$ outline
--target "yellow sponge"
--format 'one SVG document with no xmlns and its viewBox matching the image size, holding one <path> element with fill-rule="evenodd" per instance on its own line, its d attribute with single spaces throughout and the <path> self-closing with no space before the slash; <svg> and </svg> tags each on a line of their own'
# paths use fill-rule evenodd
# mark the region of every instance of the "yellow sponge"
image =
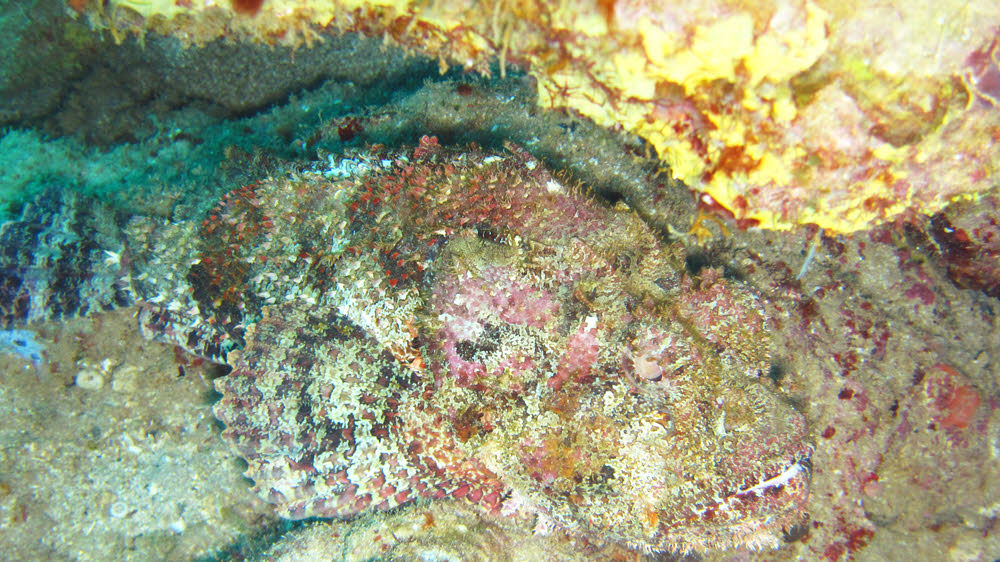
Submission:
<svg viewBox="0 0 1000 562">
<path fill-rule="evenodd" d="M 605 126 L 619 127 L 646 138 L 679 179 L 703 194 L 710 206 L 726 208 L 742 224 L 782 229 L 811 222 L 833 232 L 851 232 L 908 213 L 938 211 L 952 199 L 973 196 L 996 185 L 995 169 L 1000 159 L 1000 53 L 1000 5 L 992 0 L 893 0 L 880 4 L 805 0 L 583 1 L 500 0 L 459 2 L 286 0 L 112 0 L 86 9 L 94 22 L 117 34 L 153 30 L 197 44 L 223 35 L 289 45 L 308 45 L 330 32 L 359 31 L 439 59 L 443 69 L 452 63 L 484 72 L 498 59 L 501 71 L 515 64 L 537 78 L 540 106 L 574 110 Z"/>
</svg>

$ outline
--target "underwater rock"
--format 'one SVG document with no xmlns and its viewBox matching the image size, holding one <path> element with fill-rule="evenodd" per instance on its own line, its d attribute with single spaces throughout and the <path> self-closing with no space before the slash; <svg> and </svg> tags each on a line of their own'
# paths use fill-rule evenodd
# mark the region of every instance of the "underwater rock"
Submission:
<svg viewBox="0 0 1000 562">
<path fill-rule="evenodd" d="M 571 562 L 589 560 L 627 560 L 635 555 L 616 545 L 599 546 L 582 538 L 534 533 L 530 528 L 505 526 L 478 513 L 472 506 L 455 501 L 437 501 L 375 516 L 354 518 L 349 522 L 330 520 L 313 522 L 285 534 L 268 549 L 251 559 L 257 562 L 290 562 L 304 560 L 339 560 L 345 562 L 358 562 L 372 560 L 430 560 L 454 562 L 477 562 L 487 560 L 493 562 Z"/>
<path fill-rule="evenodd" d="M 997 212 L 1000 207 L 1000 195 L 988 194 L 977 200 L 957 202 L 931 218 L 929 232 L 940 252 L 940 260 L 951 280 L 960 288 L 977 289 L 992 297 L 1000 298 L 1000 219 Z"/>
<path fill-rule="evenodd" d="M 231 5 L 213 0 L 111 0 L 76 4 L 95 26 L 117 36 L 150 31 L 175 36 L 184 44 L 202 44 L 216 38 L 309 46 L 328 34 L 357 31 L 438 61 L 484 72 L 516 66 L 534 77 L 539 107 L 574 111 L 602 126 L 628 131 L 645 139 L 674 176 L 702 195 L 705 204 L 733 217 L 740 225 L 784 230 L 813 223 L 829 233 L 851 233 L 900 217 L 937 213 L 951 201 L 993 189 L 1000 152 L 1000 56 L 1000 3 L 988 0 L 953 0 L 923 3 L 893 0 L 874 5 L 796 0 L 735 2 L 710 0 L 665 3 L 651 0 L 490 3 L 486 2 L 429 3 L 406 0 L 361 1 L 343 4 L 320 0 L 237 1 Z"/>
<path fill-rule="evenodd" d="M 503 154 L 445 149 L 426 136 L 415 150 L 396 152 L 375 148 L 350 158 L 333 159 L 231 192 L 202 222 L 171 223 L 136 217 L 126 226 L 119 260 L 144 334 L 232 366 L 233 371 L 215 382 L 223 396 L 214 409 L 226 426 L 223 436 L 247 461 L 256 491 L 287 518 L 344 517 L 397 507 L 418 499 L 459 499 L 487 515 L 636 548 L 685 551 L 715 548 L 778 546 L 782 530 L 801 521 L 808 494 L 810 445 L 804 418 L 775 391 L 768 377 L 769 331 L 760 298 L 709 268 L 694 276 L 685 272 L 683 248 L 663 242 L 626 206 L 609 207 L 560 182 L 525 152 L 511 145 Z"/>
</svg>

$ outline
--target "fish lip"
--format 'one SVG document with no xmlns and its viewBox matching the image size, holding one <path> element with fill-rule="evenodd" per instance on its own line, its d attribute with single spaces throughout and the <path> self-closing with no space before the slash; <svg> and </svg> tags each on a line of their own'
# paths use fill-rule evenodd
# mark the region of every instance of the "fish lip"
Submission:
<svg viewBox="0 0 1000 562">
<path fill-rule="evenodd" d="M 787 492 L 789 504 L 804 504 L 804 498 L 808 497 L 808 491 L 810 487 L 812 470 L 811 455 L 814 450 L 813 445 L 806 445 L 785 457 L 784 463 L 772 462 L 762 478 L 754 478 L 750 480 L 744 480 L 737 490 L 727 492 L 716 500 L 700 506 L 700 510 L 726 510 L 734 500 L 741 500 L 756 497 L 761 497 L 769 491 L 774 490 L 779 495 Z"/>
<path fill-rule="evenodd" d="M 761 493 L 773 488 L 781 488 L 785 486 L 796 479 L 804 477 L 809 479 L 811 471 L 811 463 L 808 456 L 806 457 L 797 458 L 790 463 L 786 465 L 784 469 L 776 475 L 764 478 L 753 485 L 742 489 L 728 495 L 727 498 L 732 497 L 741 497 L 753 494 L 758 495 Z"/>
<path fill-rule="evenodd" d="M 763 489 L 780 486 L 784 482 L 789 482 L 798 477 L 805 476 L 807 480 L 811 478 L 811 472 L 812 468 L 811 457 L 815 449 L 812 444 L 804 444 L 788 454 L 780 458 L 774 458 L 769 462 L 763 478 L 756 478 L 748 482 L 744 481 L 740 489 L 728 495 L 737 495 L 746 493 L 755 488 Z"/>
<path fill-rule="evenodd" d="M 755 496 L 772 489 L 795 488 L 803 487 L 807 491 L 811 482 L 812 467 L 811 458 L 814 448 L 811 444 L 806 444 L 793 452 L 780 458 L 775 458 L 765 463 L 767 467 L 762 478 L 746 474 L 746 479 L 721 494 L 713 501 L 698 504 L 699 510 L 716 509 L 725 505 L 733 499 Z"/>
</svg>

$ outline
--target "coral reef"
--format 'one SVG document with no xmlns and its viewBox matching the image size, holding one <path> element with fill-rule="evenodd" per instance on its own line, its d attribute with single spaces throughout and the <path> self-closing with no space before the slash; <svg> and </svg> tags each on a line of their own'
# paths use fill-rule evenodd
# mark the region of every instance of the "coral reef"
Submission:
<svg viewBox="0 0 1000 562">
<path fill-rule="evenodd" d="M 676 176 L 745 225 L 780 228 L 813 223 L 832 232 L 851 232 L 898 215 L 939 212 L 949 200 L 991 188 L 1000 154 L 993 139 L 1000 135 L 998 41 L 1000 10 L 993 2 L 888 3 L 873 11 L 808 0 L 740 3 L 704 1 L 666 7 L 652 2 L 624 2 L 424 4 L 406 1 L 332 3 L 320 0 L 286 0 L 228 5 L 202 0 L 188 2 L 119 0 L 106 3 L 77 2 L 72 5 L 117 34 L 150 29 L 196 43 L 223 36 L 294 45 L 313 44 L 330 32 L 359 31 L 450 63 L 487 72 L 496 60 L 502 75 L 509 64 L 522 67 L 536 79 L 540 106 L 573 109 L 605 126 L 620 126 L 647 139 Z"/>
<path fill-rule="evenodd" d="M 159 559 L 288 557 L 504 559 L 722 560 L 997 559 L 1000 397 L 996 191 L 962 198 L 927 217 L 909 213 L 846 236 L 813 225 L 781 233 L 748 227 L 754 221 L 706 196 L 688 237 L 695 201 L 669 175 L 650 145 L 623 130 L 604 130 L 577 114 L 532 107 L 538 84 L 553 98 L 596 93 L 558 86 L 586 73 L 561 54 L 551 66 L 518 57 L 537 20 L 507 21 L 524 4 L 499 6 L 496 26 L 511 29 L 503 80 L 454 72 L 414 90 L 374 91 L 349 81 L 281 86 L 303 66 L 336 65 L 337 51 L 279 49 L 217 41 L 207 49 L 179 49 L 175 39 L 151 35 L 117 46 L 76 35 L 82 26 L 48 21 L 54 11 L 16 2 L 0 10 L 36 20 L 15 51 L 37 41 L 37 58 L 10 59 L 15 94 L 54 79 L 61 95 L 5 96 L 4 114 L 20 120 L 1 140 L 4 223 L 0 228 L 0 398 L 6 415 L 0 433 L 0 540 L 9 559 Z M 877 6 L 855 16 L 824 2 L 828 48 L 809 69 L 789 79 L 796 110 L 829 111 L 804 130 L 799 113 L 789 123 L 792 132 L 827 130 L 819 156 L 858 147 L 844 140 L 927 148 L 902 166 L 937 167 L 932 140 L 958 128 L 990 131 L 999 51 L 989 36 L 963 59 L 992 12 L 974 2 L 920 28 L 909 5 L 893 21 Z M 694 468 L 715 481 L 744 473 L 746 435 L 753 450 L 803 451 L 803 456 L 710 495 L 667 450 L 696 451 Z M 885 150 L 855 159 L 808 162 L 820 172 L 837 172 L 822 197 L 851 199 L 858 182 L 880 189 L 889 176 L 859 174 L 855 162 L 887 156 Z M 994 143 L 982 138 L 977 157 L 965 158 L 965 145 L 938 147 L 954 171 L 983 164 L 981 186 L 993 182 Z M 956 90 L 942 117 L 914 92 L 947 75 Z M 195 62 L 204 65 L 158 99 L 143 100 L 153 79 Z M 678 138 L 725 106 L 672 107 Z M 111 0 L 102 9 L 125 30 L 151 23 Z M 477 24 L 478 2 L 438 53 L 445 57 Z M 268 19 L 270 0 L 227 30 L 229 39 Z M 437 134 L 442 144 L 481 144 L 461 152 L 426 141 L 415 151 L 384 148 L 415 142 L 423 134 Z M 426 23 L 387 31 L 416 52 Z M 733 73 L 744 100 L 770 83 L 748 84 L 742 58 Z M 484 42 L 480 70 L 503 49 L 503 33 Z M 378 41 L 346 37 L 370 49 L 343 67 L 364 68 Z M 572 57 L 593 56 L 568 32 L 548 46 L 577 45 Z M 900 210 L 874 199 L 853 217 Z M 278 521 L 274 506 L 287 518 L 326 512 L 332 521 Z M 847 32 L 853 34 L 864 60 L 843 55 Z M 641 546 L 698 550 L 689 555 L 638 552 Z M 743 531 L 759 522 L 759 505 L 774 518 L 754 536 Z M 977 19 L 966 37 L 949 43 L 965 18 Z M 637 3 L 607 5 L 606 23 Z M 231 116 L 270 99 L 279 101 L 254 115 Z M 929 210 L 945 202 L 913 198 L 904 204 Z M 420 4 L 412 19 L 453 6 Z M 257 497 L 238 473 L 248 468 L 263 499 Z M 947 170 L 933 179 L 946 189 L 958 180 Z M 76 141 L 128 143 L 102 151 Z M 202 25 L 228 21 L 229 3 Z M 536 160 L 501 144 L 507 138 L 530 150 Z M 223 441 L 211 407 L 230 423 Z M 392 18 L 369 23 L 372 36 L 384 32 Z M 807 191 L 773 191 L 780 198 L 814 197 Z M 106 96 L 87 95 L 118 82 L 125 88 Z M 864 26 L 870 13 L 883 21 L 877 33 Z M 612 120 L 635 99 L 606 108 Z M 296 44 L 306 34 L 265 37 Z M 856 120 L 840 119 L 853 104 L 862 110 Z M 697 510 L 669 522 L 685 502 Z M 754 28 L 755 44 L 777 31 Z M 744 106 L 728 114 L 742 119 L 756 110 Z M 81 75 L 55 59 L 83 64 Z M 724 168 L 745 164 L 734 151 Z M 949 8 L 924 6 L 927 18 Z M 700 97 L 727 93 L 694 87 Z M 743 3 L 729 15 L 760 8 Z"/>
<path fill-rule="evenodd" d="M 882 226 L 850 236 L 829 236 L 810 228 L 791 234 L 752 229 L 686 252 L 658 241 L 626 210 L 588 201 L 518 152 L 493 154 L 471 150 L 463 159 L 427 141 L 415 155 L 384 151 L 315 164 L 234 192 L 201 220 L 178 222 L 133 216 L 119 236 L 95 237 L 121 228 L 122 220 L 77 198 L 37 205 L 4 227 L 7 285 L 37 289 L 11 292 L 28 311 L 75 301 L 68 285 L 27 284 L 41 272 L 11 259 L 73 264 L 84 287 L 110 283 L 142 305 L 116 314 L 88 313 L 88 319 L 32 325 L 35 342 L 46 346 L 40 361 L 4 353 L 0 396 L 10 404 L 0 476 L 0 532 L 17 557 L 92 556 L 100 552 L 199 552 L 218 547 L 217 524 L 228 538 L 249 527 L 260 532 L 261 507 L 243 521 L 246 500 L 208 422 L 207 382 L 190 379 L 198 360 L 134 339 L 135 312 L 153 336 L 230 361 L 238 374 L 220 379 L 234 423 L 227 435 L 248 457 L 266 496 L 295 487 L 283 509 L 320 505 L 343 514 L 362 508 L 360 519 L 335 524 L 335 534 L 380 533 L 387 552 L 420 552 L 423 545 L 449 550 L 476 543 L 490 549 L 527 529 L 578 532 L 577 558 L 598 556 L 584 544 L 631 530 L 573 519 L 579 514 L 602 513 L 607 492 L 649 480 L 616 481 L 631 457 L 602 458 L 609 442 L 633 429 L 678 431 L 685 397 L 711 395 L 685 376 L 706 357 L 722 366 L 718 388 L 755 388 L 773 398 L 772 383 L 797 406 L 764 403 L 807 425 L 813 438 L 808 499 L 788 506 L 803 513 L 772 533 L 782 549 L 735 555 L 761 560 L 873 558 L 992 559 L 997 554 L 997 395 L 997 303 L 989 294 L 990 261 L 965 260 L 971 255 L 991 257 L 992 198 L 955 204 L 933 217 Z M 386 454 L 397 454 L 396 438 L 432 445 L 402 452 L 400 471 L 366 490 L 337 481 L 311 484 L 322 469 L 352 482 L 373 465 L 343 434 L 296 432 L 308 412 L 336 427 L 346 412 L 315 409 L 314 375 L 359 398 L 358 415 L 346 414 L 348 437 L 372 437 Z M 520 218 L 484 213 L 506 184 L 497 184 L 470 205 L 440 194 L 475 172 L 506 169 L 528 193 L 552 198 L 554 210 L 577 204 L 552 233 L 530 220 L 548 207 L 524 207 Z M 745 413 L 708 401 L 697 412 L 709 444 L 731 438 Z M 345 352 L 387 367 L 384 378 L 363 381 L 340 369 Z M 632 304 L 615 364 L 601 343 L 617 337 L 602 319 L 622 313 L 616 299 Z M 732 372 L 753 365 L 763 370 L 765 342 L 747 346 L 742 338 L 773 340 L 777 358 L 765 377 Z M 693 516 L 669 531 L 694 541 L 709 531 Z M 428 500 L 440 525 L 460 518 L 472 534 L 423 525 Z M 805 484 L 796 468 L 789 472 L 760 475 L 772 484 Z M 666 413 L 613 422 L 621 412 L 645 405 Z M 453 169 L 423 191 L 417 189 L 421 175 L 451 164 Z M 373 296 L 398 310 L 398 322 L 379 322 L 395 313 L 358 305 Z M 508 422 L 547 414 L 548 423 L 530 432 Z M 401 189 L 376 203 L 375 186 L 396 179 Z M 73 216 L 107 219 L 101 228 L 75 229 Z M 329 444 L 341 439 L 331 453 L 292 449 L 296 443 Z M 421 500 L 382 513 L 404 489 Z M 382 211 L 427 194 L 417 212 Z M 206 257 L 232 260 L 228 271 L 199 262 Z M 148 488 L 171 502 L 143 504 Z M 726 560 L 731 553 L 707 550 L 702 560 Z M 258 436 L 277 439 L 279 447 L 259 449 Z M 200 346 L 229 336 L 230 349 Z M 303 348 L 278 357 L 276 343 Z M 510 451 L 489 446 L 523 437 Z M 107 268 L 117 262 L 128 273 L 120 278 Z M 758 299 L 729 278 L 756 287 Z M 594 439 L 582 440 L 582 430 L 598 428 Z M 497 504 L 484 483 L 502 491 Z M 759 397 L 732 398 L 734 408 Z M 84 370 L 96 377 L 73 384 Z M 125 456 L 106 455 L 103 443 Z M 421 307 L 399 307 L 413 297 Z M 293 212 L 311 205 L 314 215 Z M 65 298 L 46 298 L 49 288 Z"/>
</svg>

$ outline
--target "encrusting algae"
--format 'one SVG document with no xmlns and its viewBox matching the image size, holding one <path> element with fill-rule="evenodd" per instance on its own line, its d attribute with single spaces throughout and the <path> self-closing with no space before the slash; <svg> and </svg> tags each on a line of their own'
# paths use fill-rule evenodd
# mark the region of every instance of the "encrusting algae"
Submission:
<svg viewBox="0 0 1000 562">
<path fill-rule="evenodd" d="M 618 127 L 645 138 L 678 179 L 703 195 L 705 204 L 731 215 L 743 226 L 783 229 L 812 223 L 830 233 L 850 233 L 912 212 L 935 213 L 957 198 L 971 198 L 992 188 L 1000 155 L 1000 34 L 1000 6 L 992 1 L 890 2 L 877 6 L 826 1 L 736 2 L 713 0 L 678 3 L 630 1 L 424 3 L 402 0 L 333 2 L 326 0 L 240 0 L 230 3 L 207 0 L 115 0 L 100 2 L 74 0 L 71 5 L 117 36 L 149 30 L 172 35 L 192 44 L 222 37 L 307 46 L 328 33 L 360 32 L 438 59 L 444 70 L 450 63 L 487 73 L 495 61 L 502 75 L 508 67 L 520 67 L 536 79 L 540 106 L 574 110 L 603 126 Z"/>
<path fill-rule="evenodd" d="M 228 194 L 200 225 L 163 223 L 135 217 L 105 249 L 89 241 L 71 255 L 77 264 L 116 251 L 122 271 L 115 298 L 140 304 L 139 324 L 149 338 L 169 341 L 233 368 L 215 383 L 222 396 L 214 412 L 227 426 L 222 436 L 247 460 L 256 491 L 287 518 L 348 517 L 424 499 L 459 499 L 490 517 L 652 551 L 778 546 L 782 530 L 801 521 L 808 494 L 810 445 L 804 420 L 770 384 L 768 320 L 758 297 L 709 268 L 694 276 L 685 271 L 683 249 L 662 243 L 627 207 L 610 208 L 560 184 L 541 164 L 513 145 L 504 153 L 447 149 L 425 136 L 416 149 L 394 152 L 378 149 L 324 162 Z M 27 281 L 10 292 L 24 310 L 46 306 Z"/>
</svg>

